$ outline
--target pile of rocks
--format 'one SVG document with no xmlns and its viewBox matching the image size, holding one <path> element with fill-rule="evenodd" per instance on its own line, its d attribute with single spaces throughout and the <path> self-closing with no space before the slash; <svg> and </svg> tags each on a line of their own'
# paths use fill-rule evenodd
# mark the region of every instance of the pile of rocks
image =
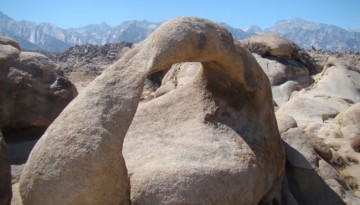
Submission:
<svg viewBox="0 0 360 205">
<path fill-rule="evenodd" d="M 132 47 L 132 43 L 121 42 L 121 43 L 98 45 L 86 44 L 88 45 L 78 45 L 70 48 L 65 51 L 52 56 L 51 59 L 59 65 L 60 69 L 66 73 L 77 72 L 86 72 L 90 75 L 97 76 L 110 65 L 115 62 L 118 58 L 119 53 L 124 49 Z"/>
<path fill-rule="evenodd" d="M 99 45 L 93 45 L 89 44 L 85 45 L 77 45 L 68 49 L 65 51 L 57 54 L 51 53 L 45 53 L 45 55 L 54 61 L 58 67 L 57 70 L 62 73 L 74 83 L 79 91 L 80 91 L 97 76 L 101 74 L 104 70 L 118 59 L 127 50 L 131 48 L 133 43 L 122 42 L 118 43 Z"/>
<path fill-rule="evenodd" d="M 292 42 L 280 37 L 272 35 L 258 35 L 242 42 L 252 51 L 255 57 L 269 78 L 272 85 L 273 98 L 276 104 L 278 125 L 281 136 L 284 141 L 287 161 L 286 176 L 289 188 L 299 204 L 315 204 L 319 202 L 326 204 L 341 204 L 343 200 L 348 204 L 358 204 L 360 193 L 359 187 L 360 177 L 359 172 L 360 168 L 359 164 L 360 156 L 355 144 L 360 140 L 360 122 L 359 118 L 360 114 L 360 56 L 355 53 L 333 53 L 318 51 L 313 51 L 308 54 Z"/>
</svg>

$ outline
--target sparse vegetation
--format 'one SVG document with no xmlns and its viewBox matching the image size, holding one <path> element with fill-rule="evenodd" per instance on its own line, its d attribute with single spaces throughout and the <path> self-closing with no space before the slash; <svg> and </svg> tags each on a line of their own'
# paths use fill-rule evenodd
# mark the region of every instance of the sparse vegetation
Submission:
<svg viewBox="0 0 360 205">
<path fill-rule="evenodd" d="M 343 157 L 340 155 L 336 153 L 335 152 L 331 161 L 331 163 L 336 169 L 341 170 L 345 168 L 348 164 L 347 160 Z"/>
<path fill-rule="evenodd" d="M 322 114 L 322 121 L 324 122 L 329 119 L 329 115 L 327 114 Z"/>
<path fill-rule="evenodd" d="M 352 190 L 357 190 L 359 187 L 357 180 L 353 176 L 349 175 L 347 171 L 343 170 L 341 171 L 340 172 L 341 177 L 340 180 L 345 184 L 346 184 L 347 187 Z"/>
</svg>

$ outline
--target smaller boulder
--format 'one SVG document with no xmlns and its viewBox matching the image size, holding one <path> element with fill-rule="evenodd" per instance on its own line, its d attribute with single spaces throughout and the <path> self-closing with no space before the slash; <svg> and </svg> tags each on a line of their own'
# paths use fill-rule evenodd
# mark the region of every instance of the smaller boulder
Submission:
<svg viewBox="0 0 360 205">
<path fill-rule="evenodd" d="M 312 81 L 310 77 L 308 69 L 302 63 L 292 59 L 282 58 L 280 59 L 276 57 L 263 57 L 255 53 L 253 55 L 268 77 L 270 81 L 271 85 L 280 85 L 290 80 L 295 81 L 305 87 L 309 85 Z"/>
<path fill-rule="evenodd" d="M 279 113 L 276 113 L 276 116 L 278 127 L 280 134 L 281 134 L 287 131 L 292 128 L 296 128 L 297 127 L 297 123 L 296 123 L 295 119 L 288 115 Z"/>
<path fill-rule="evenodd" d="M 343 112 L 338 115 L 335 119 L 336 123 L 340 125 L 342 133 L 344 134 L 344 137 L 351 138 L 360 138 L 360 103 L 359 103 L 352 105 L 350 108 Z"/>
<path fill-rule="evenodd" d="M 5 36 L 0 36 L 0 45 L 10 45 L 16 48 L 20 51 L 21 51 L 20 45 L 13 39 L 9 37 Z"/>
<path fill-rule="evenodd" d="M 56 73 L 56 65 L 49 59 L 45 56 L 37 53 L 29 52 L 21 52 L 16 61 L 10 62 L 6 66 L 0 67 L 0 124 L 5 134 L 14 130 L 33 128 L 45 129 L 55 119 L 66 105 L 77 95 L 77 91 L 74 85 L 66 78 Z M 4 45 L 15 51 L 20 52 L 15 48 L 8 45 Z"/>
<path fill-rule="evenodd" d="M 16 61 L 19 56 L 20 52 L 19 50 L 11 45 L 4 45 L 0 44 L 0 70 L 4 68 L 7 65 L 12 62 Z"/>
<path fill-rule="evenodd" d="M 289 40 L 279 36 L 271 34 L 262 34 L 260 35 L 256 35 L 251 37 L 246 41 L 245 41 L 247 46 L 250 50 L 252 52 L 260 54 L 261 56 L 265 56 L 286 57 L 291 58 L 293 55 L 299 48 L 296 44 Z"/>
</svg>

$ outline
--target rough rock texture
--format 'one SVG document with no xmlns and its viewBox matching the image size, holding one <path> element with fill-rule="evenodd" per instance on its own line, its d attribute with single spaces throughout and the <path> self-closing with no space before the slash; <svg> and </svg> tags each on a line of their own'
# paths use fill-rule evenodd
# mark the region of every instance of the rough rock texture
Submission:
<svg viewBox="0 0 360 205">
<path fill-rule="evenodd" d="M 35 127 L 40 128 L 47 127 L 58 115 L 67 104 L 75 97 L 77 93 L 73 84 L 65 78 L 59 75 L 55 71 L 56 65 L 46 57 L 40 54 L 29 52 L 21 52 L 16 48 L 11 45 L 0 45 L 0 126 L 3 130 L 6 137 L 7 133 L 16 130 Z"/>
<path fill-rule="evenodd" d="M 179 18 L 165 23 L 146 40 L 137 45 L 118 61 L 107 69 L 73 100 L 50 126 L 34 148 L 26 165 L 20 180 L 20 193 L 25 204 L 129 204 L 129 184 L 126 167 L 122 155 L 122 144 L 138 105 L 145 78 L 149 74 L 170 67 L 173 63 L 200 61 L 204 68 L 199 71 L 191 82 L 176 90 L 153 100 L 140 107 L 129 136 L 129 140 L 138 140 L 149 135 L 144 142 L 155 148 L 147 147 L 142 152 L 135 147 L 144 147 L 140 144 L 134 143 L 135 148 L 127 147 L 126 153 L 134 152 L 134 159 L 142 157 L 141 161 L 148 159 L 144 165 L 128 159 L 131 187 L 131 203 L 182 204 L 258 204 L 281 203 L 280 193 L 284 168 L 284 154 L 273 111 L 269 81 L 250 53 L 234 42 L 232 37 L 224 28 L 206 20 L 194 18 Z M 136 123 L 143 123 L 150 128 L 144 132 L 136 129 Z M 150 111 L 153 117 L 162 120 L 157 122 L 143 115 Z M 199 148 L 192 153 L 187 153 L 188 147 Z M 170 164 L 165 164 L 170 160 L 162 153 L 167 153 L 169 158 L 176 159 Z M 161 145 L 161 143 L 170 144 L 173 150 Z M 173 131 L 167 126 L 161 122 L 170 123 Z M 149 159 L 147 153 L 155 155 L 153 159 Z M 162 114 L 167 107 L 172 109 L 165 112 L 169 115 Z M 154 109 L 149 109 L 149 105 L 154 105 Z M 150 139 L 149 132 L 154 134 Z"/>
<path fill-rule="evenodd" d="M 0 133 L 0 205 L 9 205 L 11 201 L 12 195 L 11 182 L 11 178 L 10 161 L 5 142 L 2 135 L 1 130 Z"/>
</svg>

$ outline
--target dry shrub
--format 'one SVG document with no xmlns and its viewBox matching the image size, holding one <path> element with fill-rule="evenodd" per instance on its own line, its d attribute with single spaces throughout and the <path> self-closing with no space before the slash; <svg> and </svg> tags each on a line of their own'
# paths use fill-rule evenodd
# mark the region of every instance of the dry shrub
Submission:
<svg viewBox="0 0 360 205">
<path fill-rule="evenodd" d="M 353 176 L 349 175 L 347 171 L 343 170 L 341 171 L 340 172 L 340 179 L 345 185 L 346 183 L 346 186 L 352 190 L 357 190 L 359 187 L 357 180 Z"/>
<path fill-rule="evenodd" d="M 345 167 L 349 165 L 346 159 L 342 156 L 337 153 L 335 153 L 334 152 L 333 157 L 330 162 L 331 162 L 331 163 L 337 170 L 341 170 L 345 168 Z"/>
</svg>

